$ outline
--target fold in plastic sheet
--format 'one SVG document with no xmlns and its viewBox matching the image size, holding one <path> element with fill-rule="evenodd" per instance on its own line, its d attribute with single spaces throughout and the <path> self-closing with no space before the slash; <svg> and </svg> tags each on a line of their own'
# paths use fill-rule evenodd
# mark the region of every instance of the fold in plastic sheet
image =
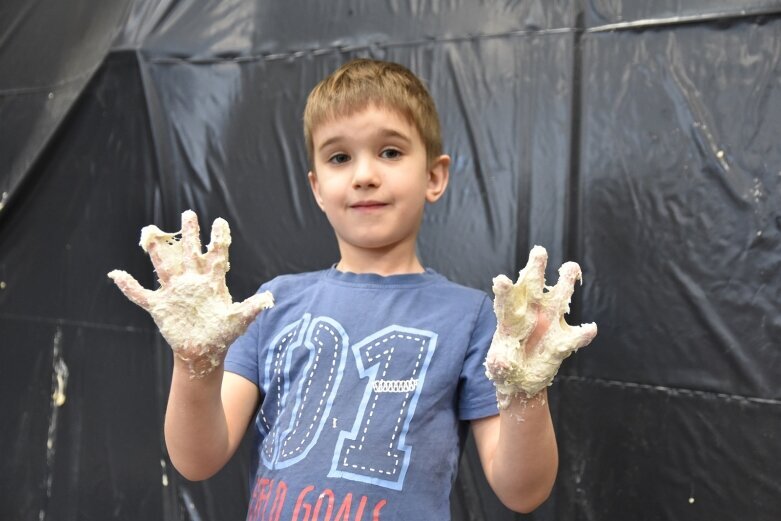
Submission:
<svg viewBox="0 0 781 521">
<path fill-rule="evenodd" d="M 558 402 L 556 420 L 560 454 L 560 469 L 557 494 L 562 500 L 554 502 L 552 519 L 595 521 L 618 519 L 661 519 L 697 521 L 750 519 L 754 521 L 776 521 L 779 513 L 778 497 L 781 460 L 770 456 L 778 451 L 781 403 L 774 400 L 750 399 L 705 392 L 570 377 L 559 379 L 554 399 Z"/>
<path fill-rule="evenodd" d="M 31 168 L 82 90 L 107 54 L 115 33 L 120 26 L 128 6 L 126 2 L 114 1 L 97 2 L 89 0 L 76 0 L 67 2 L 4 0 L 0 13 L 0 123 L 0 216 L 4 207 L 11 203 L 18 188 L 31 173 Z"/>
<path fill-rule="evenodd" d="M 486 289 L 497 272 L 510 274 L 523 265 L 530 244 L 543 243 L 551 253 L 549 282 L 561 260 L 574 259 L 584 264 L 585 282 L 573 321 L 598 321 L 601 332 L 594 345 L 567 360 L 552 396 L 563 461 L 553 498 L 532 518 L 541 520 L 634 518 L 777 519 L 780 469 L 767 456 L 778 452 L 778 394 L 771 381 L 779 369 L 779 169 L 779 18 L 739 16 L 722 21 L 610 32 L 607 24 L 689 13 L 692 4 L 586 3 L 581 13 L 571 2 L 428 2 L 423 13 L 411 2 L 260 5 L 256 2 L 133 2 L 114 42 L 115 50 L 82 95 L 72 81 L 69 101 L 42 126 L 36 123 L 42 100 L 5 95 L 0 115 L 20 132 L 0 144 L 8 157 L 35 129 L 60 127 L 24 173 L 23 187 L 0 217 L 0 323 L 4 361 L 0 368 L 0 399 L 8 421 L 0 425 L 0 440 L 13 451 L 0 466 L 0 519 L 64 519 L 242 519 L 247 505 L 247 458 L 236 458 L 216 477 L 199 485 L 182 480 L 166 461 L 161 429 L 171 357 L 147 315 L 124 299 L 104 274 L 123 267 L 148 287 L 155 285 L 150 263 L 137 244 L 140 227 L 150 223 L 177 230 L 182 209 L 196 209 L 205 233 L 215 216 L 227 217 L 235 233 L 228 284 L 235 298 L 244 298 L 273 275 L 324 267 L 336 260 L 337 250 L 330 229 L 309 195 L 300 119 L 305 96 L 315 82 L 350 57 L 368 55 L 406 63 L 429 83 L 439 107 L 453 164 L 450 193 L 427 214 L 419 243 L 423 261 L 458 281 Z M 514 519 L 488 491 L 471 447 L 454 493 L 454 519 Z M 65 17 L 40 19 L 40 28 L 66 19 L 70 44 L 52 45 L 48 52 L 94 64 L 111 30 L 86 39 L 88 50 L 77 45 L 84 24 Z M 61 407 L 52 409 L 64 365 L 69 373 Z M 605 18 L 592 27 L 572 28 L 596 8 Z M 704 21 L 715 12 L 699 1 Z"/>
<path fill-rule="evenodd" d="M 120 56 L 101 72 L 68 119 L 69 125 L 39 159 L 20 200 L 4 214 L 0 231 L 0 332 L 4 362 L 0 365 L 0 408 L 9 416 L 0 426 L 0 439 L 14 451 L 0 463 L 0 519 L 98 519 L 160 519 L 164 493 L 160 463 L 163 452 L 160 434 L 167 373 L 166 351 L 155 346 L 155 330 L 148 317 L 117 299 L 105 273 L 112 267 L 126 267 L 148 285 L 153 280 L 147 262 L 134 242 L 140 223 L 149 221 L 154 182 L 143 174 L 155 172 L 145 148 L 149 138 L 137 63 Z M 60 387 L 57 378 L 57 357 L 68 371 L 67 384 Z M 61 405 L 51 397 L 59 390 Z"/>
<path fill-rule="evenodd" d="M 154 280 L 148 258 L 137 245 L 140 228 L 156 219 L 155 207 L 160 201 L 158 168 L 155 163 L 138 66 L 132 54 L 113 56 L 69 118 L 68 128 L 39 161 L 33 175 L 35 181 L 27 184 L 22 200 L 24 204 L 15 205 L 4 217 L 0 231 L 0 279 L 4 282 L 0 297 L 1 312 L 14 316 L 115 326 L 150 327 L 147 314 L 122 301 L 105 273 L 114 268 L 122 268 L 132 273 L 149 288 Z"/>
<path fill-rule="evenodd" d="M 746 16 L 754 17 L 763 14 L 776 14 L 781 12 L 781 0 L 668 0 L 649 2 L 639 2 L 635 0 L 592 0 L 585 3 L 585 26 L 590 30 L 603 30 L 621 27 L 657 26 L 687 22 L 702 22 Z"/>
<path fill-rule="evenodd" d="M 338 0 L 326 3 L 303 0 L 291 0 L 284 2 L 255 2 L 244 0 L 193 2 L 168 1 L 159 3 L 145 0 L 135 2 L 127 23 L 115 42 L 117 48 L 140 46 L 155 55 L 209 62 L 252 59 L 258 56 L 276 58 L 278 54 L 296 56 L 335 50 L 396 45 L 409 46 L 434 41 L 453 39 L 461 40 L 520 31 L 532 31 L 570 28 L 574 26 L 574 3 L 566 0 L 550 0 L 473 2 L 469 0 L 413 2 L 402 0 L 389 0 L 369 2 L 358 0 Z"/>
<path fill-rule="evenodd" d="M 530 223 L 540 224 L 535 237 L 547 232 L 562 241 L 560 224 L 564 209 L 548 202 L 565 201 L 570 93 L 569 69 L 537 78 L 531 71 L 543 71 L 547 63 L 569 63 L 572 45 L 571 34 L 539 36 L 511 36 L 467 42 L 388 49 L 372 55 L 404 63 L 416 70 L 427 82 L 442 111 L 445 146 L 452 156 L 451 185 L 443 201 L 430 208 L 421 233 L 420 252 L 425 262 L 459 281 L 487 289 L 495 273 L 512 273 L 528 250 L 525 244 L 517 248 L 518 239 L 528 240 Z M 308 170 L 300 121 L 306 95 L 317 81 L 354 54 L 335 53 L 294 61 L 261 61 L 241 64 L 197 65 L 190 63 L 144 63 L 158 159 L 168 175 L 162 180 L 162 199 L 171 203 L 163 224 L 177 230 L 180 208 L 197 207 L 206 215 L 223 215 L 234 229 L 233 266 L 255 271 L 250 279 L 263 280 L 277 274 L 322 268 L 339 260 L 333 234 L 310 193 L 306 175 Z M 487 255 L 463 256 L 464 247 Z M 554 241 L 552 255 L 562 254 Z"/>
<path fill-rule="evenodd" d="M 246 465 L 231 463 L 221 479 L 232 478 L 230 487 L 215 479 L 206 486 L 183 483 L 167 462 L 162 437 L 162 420 L 171 368 L 170 351 L 160 340 L 148 315 L 120 298 L 105 273 L 114 268 L 125 268 L 148 287 L 154 287 L 150 263 L 137 244 L 140 227 L 154 220 L 160 196 L 139 67 L 134 53 L 112 55 L 69 116 L 67 132 L 61 132 L 36 165 L 34 182 L 25 183 L 24 203 L 9 208 L 0 231 L 0 327 L 3 362 L 0 366 L 0 406 L 10 420 L 0 423 L 0 437 L 14 452 L 0 464 L 0 519 L 181 519 L 181 492 L 193 488 L 201 510 L 219 512 L 237 504 L 228 516 L 209 516 L 213 519 L 238 519 L 245 500 Z M 52 398 L 58 365 L 54 360 L 54 345 L 69 374 L 61 405 L 55 409 Z M 204 500 L 199 488 L 218 487 L 225 503 Z"/>
<path fill-rule="evenodd" d="M 279 273 L 324 267 L 336 260 L 335 240 L 309 193 L 299 117 L 307 91 L 322 76 L 353 55 L 339 53 L 298 61 L 260 61 L 242 64 L 136 63 L 136 52 L 112 54 L 68 119 L 68 126 L 37 163 L 35 181 L 26 185 L 24 203 L 11 208 L 0 231 L 0 249 L 7 252 L 0 267 L 7 284 L 0 294 L 3 318 L 21 330 L 12 341 L 33 353 L 51 353 L 51 337 L 25 339 L 26 329 L 55 326 L 145 337 L 155 330 L 147 315 L 124 299 L 104 275 L 113 268 L 124 268 L 148 287 L 154 286 L 150 263 L 137 244 L 140 227 L 153 222 L 164 229 L 177 230 L 182 208 L 196 208 L 204 225 L 219 215 L 229 219 L 234 233 L 229 284 L 237 299 L 254 292 L 259 283 Z M 569 34 L 513 35 L 491 39 L 388 50 L 382 57 L 409 64 L 428 80 L 439 103 L 453 108 L 443 111 L 447 145 L 454 158 L 452 185 L 444 201 L 433 207 L 424 225 L 421 252 L 427 263 L 464 281 L 487 287 L 493 274 L 513 271 L 519 251 L 515 243 L 529 233 L 515 223 L 545 223 L 550 233 L 561 233 L 545 216 L 557 214 L 554 204 L 531 203 L 528 185 L 562 194 L 566 187 L 570 90 L 569 67 L 562 71 L 549 64 L 570 63 L 572 38 Z M 133 510 L 113 489 L 107 491 L 88 481 L 81 481 L 118 505 L 115 519 L 135 519 L 138 512 L 162 511 L 164 520 L 192 511 L 206 519 L 240 519 L 246 508 L 246 459 L 240 458 L 216 478 L 200 485 L 179 479 L 164 456 L 160 427 L 167 391 L 162 382 L 170 375 L 165 345 L 138 340 L 118 359 L 106 341 L 91 341 L 91 356 L 73 359 L 66 330 L 63 356 L 70 369 L 70 395 L 57 418 L 60 426 L 82 421 L 84 430 L 112 429 L 101 414 L 80 415 L 76 382 L 87 372 L 109 372 L 115 385 L 129 391 L 149 383 L 124 369 L 126 362 L 154 367 L 154 415 L 139 418 L 134 427 L 157 441 L 117 443 L 116 449 L 139 456 L 133 460 L 161 491 Z M 59 436 L 55 445 L 52 499 L 34 485 L 47 481 L 46 460 L 32 466 L 25 494 L 2 508 L 56 511 L 103 518 L 108 508 L 103 500 L 91 502 L 59 483 L 61 469 L 75 461 L 58 455 L 70 449 Z M 106 486 L 117 487 L 131 475 L 103 475 Z M 51 363 L 38 367 L 46 389 L 50 388 Z M 488 259 L 465 255 L 477 246 L 492 253 Z M 84 439 L 83 456 L 92 459 L 97 448 Z M 530 72 L 551 66 L 542 83 Z M 534 163 L 533 158 L 549 158 L 554 170 Z M 536 121 L 536 131 L 524 122 L 524 116 Z M 540 182 L 519 179 L 519 170 Z M 31 443 L 25 450 L 45 449 Z"/>
<path fill-rule="evenodd" d="M 3 519 L 51 519 L 56 512 L 56 519 L 160 519 L 163 489 L 159 462 L 161 419 L 158 378 L 161 372 L 155 368 L 153 331 L 64 324 L 41 320 L 11 320 L 0 317 L 0 327 L 3 332 L 3 356 L 14 361 L 15 375 L 6 374 L 0 380 L 2 409 L 13 421 L 1 422 L 0 436 L 10 451 L 0 464 Z M 57 389 L 51 373 L 56 361 L 56 356 L 69 368 L 67 385 Z M 62 404 L 51 398 L 58 389 L 62 394 Z"/>
<path fill-rule="evenodd" d="M 568 367 L 579 375 L 777 399 L 781 398 L 779 386 L 781 322 L 781 254 L 781 74 L 781 19 L 775 18 L 760 26 L 749 20 L 732 23 L 727 30 L 717 25 L 688 25 L 669 30 L 586 34 L 583 41 L 582 148 L 580 171 L 582 252 L 587 280 L 582 307 L 601 324 L 597 347 Z"/>
</svg>

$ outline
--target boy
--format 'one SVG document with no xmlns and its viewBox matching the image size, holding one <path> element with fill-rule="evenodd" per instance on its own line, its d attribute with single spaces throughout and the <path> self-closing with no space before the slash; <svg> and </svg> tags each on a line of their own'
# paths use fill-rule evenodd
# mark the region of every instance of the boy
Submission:
<svg viewBox="0 0 781 521">
<path fill-rule="evenodd" d="M 545 390 L 563 357 L 589 341 L 597 331 L 591 326 L 568 328 L 562 318 L 579 271 L 572 264 L 563 266 L 559 284 L 544 292 L 545 250 L 535 249 L 516 286 L 504 277 L 495 279 L 497 325 L 489 298 L 481 292 L 456 285 L 421 264 L 414 248 L 425 204 L 437 202 L 447 188 L 450 157 L 442 154 L 438 116 L 431 97 L 418 79 L 401 65 L 358 59 L 343 66 L 315 87 L 309 97 L 304 118 L 312 193 L 335 231 L 340 253 L 339 263 L 325 271 L 277 277 L 244 303 L 232 304 L 224 284 L 230 238 L 226 222 L 215 220 L 207 253 L 202 255 L 195 213 L 183 213 L 181 242 L 151 226 L 142 232 L 142 246 L 149 251 L 162 285 L 156 293 L 143 289 L 123 271 L 109 274 L 128 297 L 149 310 L 176 354 L 165 427 L 166 441 L 171 461 L 187 479 L 207 479 L 229 461 L 252 419 L 257 436 L 248 519 L 297 520 L 448 520 L 449 495 L 468 421 L 471 425 L 487 480 L 506 507 L 523 512 L 531 511 L 548 497 L 557 471 L 557 450 Z M 224 355 L 226 347 L 263 308 L 271 307 L 271 292 L 277 299 L 276 306 L 259 315 Z M 492 337 L 495 345 L 483 366 Z M 486 377 L 486 367 L 497 388 Z"/>
</svg>

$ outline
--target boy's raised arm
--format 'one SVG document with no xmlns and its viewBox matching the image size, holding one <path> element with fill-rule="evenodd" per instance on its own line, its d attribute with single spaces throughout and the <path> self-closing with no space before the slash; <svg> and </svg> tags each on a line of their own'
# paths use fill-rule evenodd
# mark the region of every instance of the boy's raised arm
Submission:
<svg viewBox="0 0 781 521">
<path fill-rule="evenodd" d="M 559 280 L 554 287 L 546 287 L 544 275 L 548 255 L 544 248 L 537 246 L 531 251 L 527 265 L 520 273 L 516 284 L 502 274 L 494 279 L 493 290 L 495 295 L 494 308 L 498 324 L 486 361 L 486 373 L 496 386 L 500 415 L 472 422 L 472 426 L 481 461 L 489 483 L 505 505 L 514 510 L 528 512 L 540 505 L 550 494 L 557 473 L 558 457 L 556 441 L 547 401 L 547 387 L 554 378 L 563 359 L 592 340 L 598 331 L 594 323 L 574 327 L 567 324 L 563 316 L 568 312 L 575 282 L 581 279 L 581 270 L 575 262 L 565 263 L 559 270 Z"/>
<path fill-rule="evenodd" d="M 209 478 L 221 469 L 235 452 L 258 405 L 260 394 L 255 384 L 234 373 L 224 372 L 221 365 L 208 375 L 198 380 L 192 380 L 186 367 L 175 361 L 165 421 L 165 439 L 170 459 L 177 470 L 186 478 L 192 480 L 201 480 Z"/>
<path fill-rule="evenodd" d="M 233 303 L 225 282 L 225 274 L 229 269 L 228 250 L 231 240 L 228 224 L 222 219 L 215 220 L 206 253 L 202 253 L 197 216 L 189 210 L 182 214 L 181 240 L 175 234 L 163 232 L 153 225 L 142 229 L 141 245 L 149 254 L 160 282 L 160 288 L 154 291 L 143 288 L 135 279 L 124 271 L 114 270 L 108 275 L 129 299 L 149 312 L 174 353 L 174 368 L 165 424 L 166 443 L 173 464 L 188 479 L 204 479 L 215 473 L 227 462 L 240 442 L 259 399 L 259 391 L 254 384 L 237 375 L 223 372 L 223 362 L 227 348 L 246 328 L 259 311 L 274 305 L 270 292 L 255 295 L 240 303 Z"/>
</svg>

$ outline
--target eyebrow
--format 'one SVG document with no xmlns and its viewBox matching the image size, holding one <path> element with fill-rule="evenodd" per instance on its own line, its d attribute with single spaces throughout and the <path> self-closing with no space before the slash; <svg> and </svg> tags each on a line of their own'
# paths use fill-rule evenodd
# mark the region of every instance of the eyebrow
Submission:
<svg viewBox="0 0 781 521">
<path fill-rule="evenodd" d="M 376 134 L 381 138 L 394 138 L 399 139 L 410 145 L 412 141 L 407 135 L 389 128 L 382 128 Z M 331 145 L 340 141 L 343 139 L 343 135 L 337 135 L 326 140 L 318 147 L 318 151 L 326 148 Z"/>
</svg>

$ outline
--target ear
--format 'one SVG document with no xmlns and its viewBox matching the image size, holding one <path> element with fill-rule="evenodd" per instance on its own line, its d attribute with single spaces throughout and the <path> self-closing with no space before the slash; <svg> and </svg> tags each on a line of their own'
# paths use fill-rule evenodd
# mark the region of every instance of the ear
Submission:
<svg viewBox="0 0 781 521">
<path fill-rule="evenodd" d="M 426 193 L 426 200 L 430 203 L 436 202 L 444 193 L 448 184 L 449 178 L 449 166 L 452 159 L 447 155 L 440 155 L 433 161 L 429 167 L 428 176 L 428 183 Z"/>
<path fill-rule="evenodd" d="M 319 191 L 319 182 L 315 171 L 309 171 L 308 176 L 309 184 L 315 199 L 319 207 L 324 211 L 324 206 L 322 198 Z"/>
</svg>

